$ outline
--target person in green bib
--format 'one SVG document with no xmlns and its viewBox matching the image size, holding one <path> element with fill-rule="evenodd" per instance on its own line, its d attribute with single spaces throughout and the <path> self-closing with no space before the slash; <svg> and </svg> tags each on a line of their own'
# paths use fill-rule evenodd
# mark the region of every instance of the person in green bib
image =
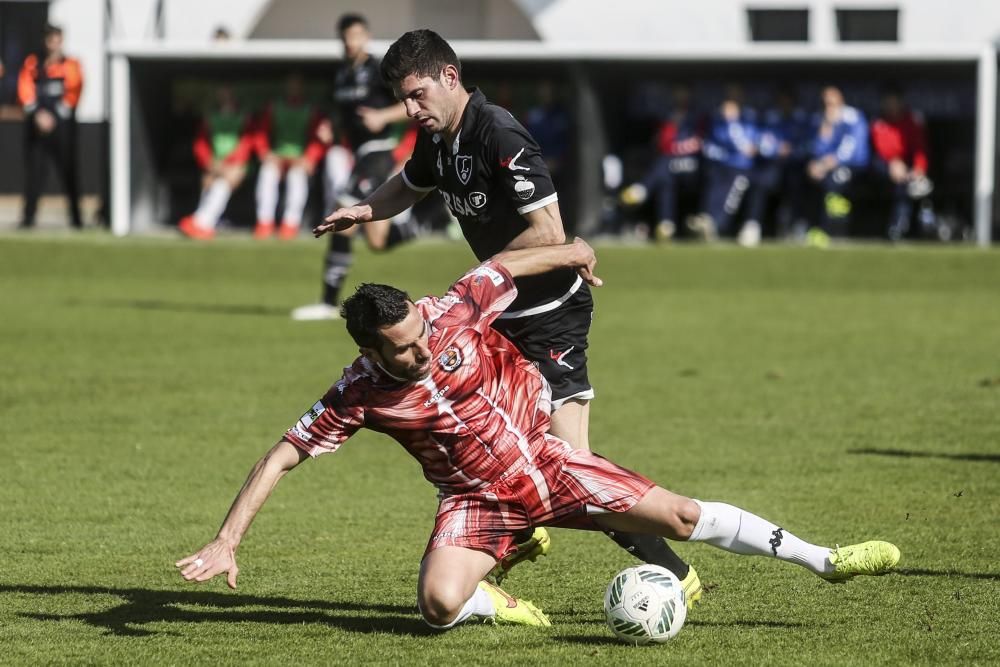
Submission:
<svg viewBox="0 0 1000 667">
<path fill-rule="evenodd" d="M 202 171 L 202 194 L 196 211 L 180 220 L 178 228 L 186 237 L 201 240 L 214 238 L 215 228 L 227 205 L 232 193 L 244 180 L 253 145 L 252 125 L 250 115 L 240 108 L 234 89 L 230 85 L 222 84 L 217 87 L 215 105 L 203 117 L 193 145 L 194 157 Z"/>
<path fill-rule="evenodd" d="M 257 123 L 256 150 L 261 166 L 258 176 L 256 192 L 257 204 L 257 222 L 254 233 L 255 238 L 268 238 L 274 233 L 279 188 L 283 177 L 285 181 L 285 202 L 278 234 L 281 239 L 294 238 L 298 233 L 309 190 L 309 180 L 327 148 L 317 136 L 317 127 L 321 119 L 320 111 L 305 99 L 303 77 L 296 72 L 287 78 L 285 95 L 269 104 L 261 113 Z"/>
</svg>

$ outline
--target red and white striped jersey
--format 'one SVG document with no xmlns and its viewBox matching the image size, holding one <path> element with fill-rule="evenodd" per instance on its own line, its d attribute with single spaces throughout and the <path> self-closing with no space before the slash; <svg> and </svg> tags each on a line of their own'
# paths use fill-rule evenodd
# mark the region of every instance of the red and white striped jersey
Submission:
<svg viewBox="0 0 1000 667">
<path fill-rule="evenodd" d="M 550 389 L 536 368 L 504 337 L 490 328 L 490 323 L 513 302 L 517 294 L 511 275 L 503 266 L 489 260 L 459 279 L 442 298 L 426 297 L 414 303 L 429 325 L 429 346 L 434 358 L 430 375 L 421 381 L 406 382 L 395 379 L 363 356 L 346 368 L 341 379 L 284 435 L 286 439 L 312 456 L 336 451 L 354 432 L 363 427 L 390 435 L 421 463 L 425 477 L 447 495 L 483 488 L 503 475 L 532 469 L 540 452 L 548 446 L 544 436 L 550 426 Z"/>
</svg>

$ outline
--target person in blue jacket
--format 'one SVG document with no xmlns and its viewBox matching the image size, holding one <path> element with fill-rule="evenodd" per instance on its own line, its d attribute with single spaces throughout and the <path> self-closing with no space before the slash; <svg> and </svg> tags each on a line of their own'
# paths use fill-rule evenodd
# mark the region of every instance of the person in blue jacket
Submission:
<svg viewBox="0 0 1000 667">
<path fill-rule="evenodd" d="M 741 90 L 735 86 L 729 86 L 723 100 L 711 118 L 704 142 L 703 153 L 705 172 L 705 183 L 702 200 L 701 215 L 692 220 L 691 230 L 709 240 L 728 233 L 750 184 L 749 178 L 757 150 L 756 141 L 756 119 L 753 111 L 743 107 Z"/>
<path fill-rule="evenodd" d="M 775 91 L 772 104 L 761 114 L 757 135 L 757 156 L 754 164 L 747 204 L 747 220 L 740 232 L 738 240 L 741 245 L 751 247 L 759 244 L 768 204 L 776 197 L 778 206 L 776 213 L 776 237 L 789 236 L 793 226 L 804 213 L 801 194 L 803 189 L 810 126 L 808 113 L 797 105 L 795 92 L 790 88 L 782 88 Z"/>
<path fill-rule="evenodd" d="M 821 93 L 823 109 L 814 120 L 814 132 L 807 171 L 808 176 L 817 187 L 822 200 L 820 205 L 819 226 L 810 230 L 808 240 L 815 245 L 827 245 L 830 236 L 847 236 L 852 206 L 851 195 L 852 185 L 860 173 L 868 167 L 870 155 L 867 120 L 861 111 L 846 104 L 842 93 L 836 86 L 826 86 Z"/>
<path fill-rule="evenodd" d="M 626 206 L 640 205 L 650 196 L 654 198 L 656 222 L 653 232 L 655 241 L 667 241 L 675 236 L 681 194 L 697 195 L 700 184 L 700 166 L 703 136 L 705 129 L 703 119 L 693 108 L 691 87 L 681 83 L 673 89 L 673 103 L 670 111 L 661 123 L 656 136 L 657 156 L 641 181 L 623 189 L 620 198 Z"/>
</svg>

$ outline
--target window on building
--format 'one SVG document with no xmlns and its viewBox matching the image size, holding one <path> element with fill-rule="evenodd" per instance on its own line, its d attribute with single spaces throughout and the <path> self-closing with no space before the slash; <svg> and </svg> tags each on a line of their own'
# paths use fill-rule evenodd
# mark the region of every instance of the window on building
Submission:
<svg viewBox="0 0 1000 667">
<path fill-rule="evenodd" d="M 751 42 L 793 42 L 808 41 L 809 37 L 808 23 L 809 17 L 809 9 L 759 9 L 751 8 L 747 10 Z"/>
<path fill-rule="evenodd" d="M 840 41 L 849 42 L 898 42 L 899 9 L 893 9 L 837 9 L 836 14 L 837 27 Z"/>
</svg>

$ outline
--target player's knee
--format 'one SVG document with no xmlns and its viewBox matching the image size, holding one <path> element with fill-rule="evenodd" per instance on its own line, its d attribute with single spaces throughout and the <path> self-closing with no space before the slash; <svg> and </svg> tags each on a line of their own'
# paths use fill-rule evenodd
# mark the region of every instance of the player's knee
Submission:
<svg viewBox="0 0 1000 667">
<path fill-rule="evenodd" d="M 425 622 L 432 627 L 439 629 L 448 629 L 457 617 L 465 602 L 460 587 L 446 584 L 427 587 L 418 594 L 418 607 Z"/>
<path fill-rule="evenodd" d="M 673 521 L 677 539 L 684 540 L 688 540 L 691 536 L 700 518 L 701 510 L 699 505 L 689 498 L 680 498 L 675 506 Z"/>
</svg>

